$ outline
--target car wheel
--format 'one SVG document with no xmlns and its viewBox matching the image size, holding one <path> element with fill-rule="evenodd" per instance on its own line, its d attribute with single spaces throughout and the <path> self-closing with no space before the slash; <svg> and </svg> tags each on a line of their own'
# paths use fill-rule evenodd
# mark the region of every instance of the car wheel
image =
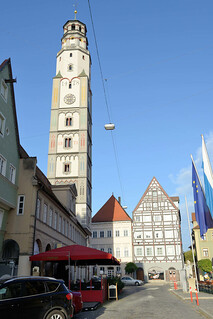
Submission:
<svg viewBox="0 0 213 319">
<path fill-rule="evenodd" d="M 65 319 L 65 317 L 63 313 L 64 312 L 62 312 L 59 310 L 54 310 L 50 312 L 45 318 L 46 319 Z"/>
<path fill-rule="evenodd" d="M 135 284 L 137 286 L 139 286 L 139 282 L 136 281 Z"/>
</svg>

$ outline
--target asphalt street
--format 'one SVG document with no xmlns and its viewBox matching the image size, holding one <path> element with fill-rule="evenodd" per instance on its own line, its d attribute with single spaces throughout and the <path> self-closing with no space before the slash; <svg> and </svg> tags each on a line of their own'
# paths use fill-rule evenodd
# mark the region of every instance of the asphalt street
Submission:
<svg viewBox="0 0 213 319">
<path fill-rule="evenodd" d="M 105 319 L 143 319 L 141 318 L 152 319 L 196 319 L 205 318 L 197 310 L 197 308 L 183 300 L 181 300 L 169 291 L 170 287 L 169 285 L 164 285 L 147 284 L 137 287 L 133 286 L 125 287 L 122 292 L 118 301 L 108 301 L 106 302 L 96 310 L 92 311 L 86 311 L 76 315 L 75 319 L 92 319 L 96 318 Z"/>
</svg>

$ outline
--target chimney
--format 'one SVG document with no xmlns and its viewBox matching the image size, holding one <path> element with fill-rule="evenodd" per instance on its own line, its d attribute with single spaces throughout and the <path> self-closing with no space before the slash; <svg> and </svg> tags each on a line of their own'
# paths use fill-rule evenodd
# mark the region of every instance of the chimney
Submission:
<svg viewBox="0 0 213 319">
<path fill-rule="evenodd" d="M 121 206 L 121 197 L 119 195 L 118 200 L 118 201 Z"/>
</svg>

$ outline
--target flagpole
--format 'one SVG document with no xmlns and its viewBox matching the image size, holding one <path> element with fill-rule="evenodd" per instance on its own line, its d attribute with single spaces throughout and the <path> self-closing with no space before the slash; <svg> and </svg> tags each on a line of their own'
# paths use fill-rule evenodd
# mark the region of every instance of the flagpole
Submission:
<svg viewBox="0 0 213 319">
<path fill-rule="evenodd" d="M 189 232 L 191 243 L 192 251 L 193 261 L 195 273 L 195 277 L 196 281 L 197 290 L 199 293 L 199 288 L 197 274 L 197 270 L 195 262 L 194 249 L 193 245 L 191 232 L 190 223 L 188 208 L 187 199 L 185 194 L 186 211 L 187 211 L 188 222 Z"/>
</svg>

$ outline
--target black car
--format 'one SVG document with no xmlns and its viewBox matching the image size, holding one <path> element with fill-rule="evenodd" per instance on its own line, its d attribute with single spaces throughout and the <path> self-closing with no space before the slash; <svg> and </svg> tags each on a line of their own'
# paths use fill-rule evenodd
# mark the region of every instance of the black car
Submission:
<svg viewBox="0 0 213 319">
<path fill-rule="evenodd" d="M 17 277 L 4 281 L 0 286 L 0 318 L 15 319 L 69 319 L 73 317 L 72 295 L 68 290 L 64 283 L 64 281 L 46 277 Z"/>
</svg>

